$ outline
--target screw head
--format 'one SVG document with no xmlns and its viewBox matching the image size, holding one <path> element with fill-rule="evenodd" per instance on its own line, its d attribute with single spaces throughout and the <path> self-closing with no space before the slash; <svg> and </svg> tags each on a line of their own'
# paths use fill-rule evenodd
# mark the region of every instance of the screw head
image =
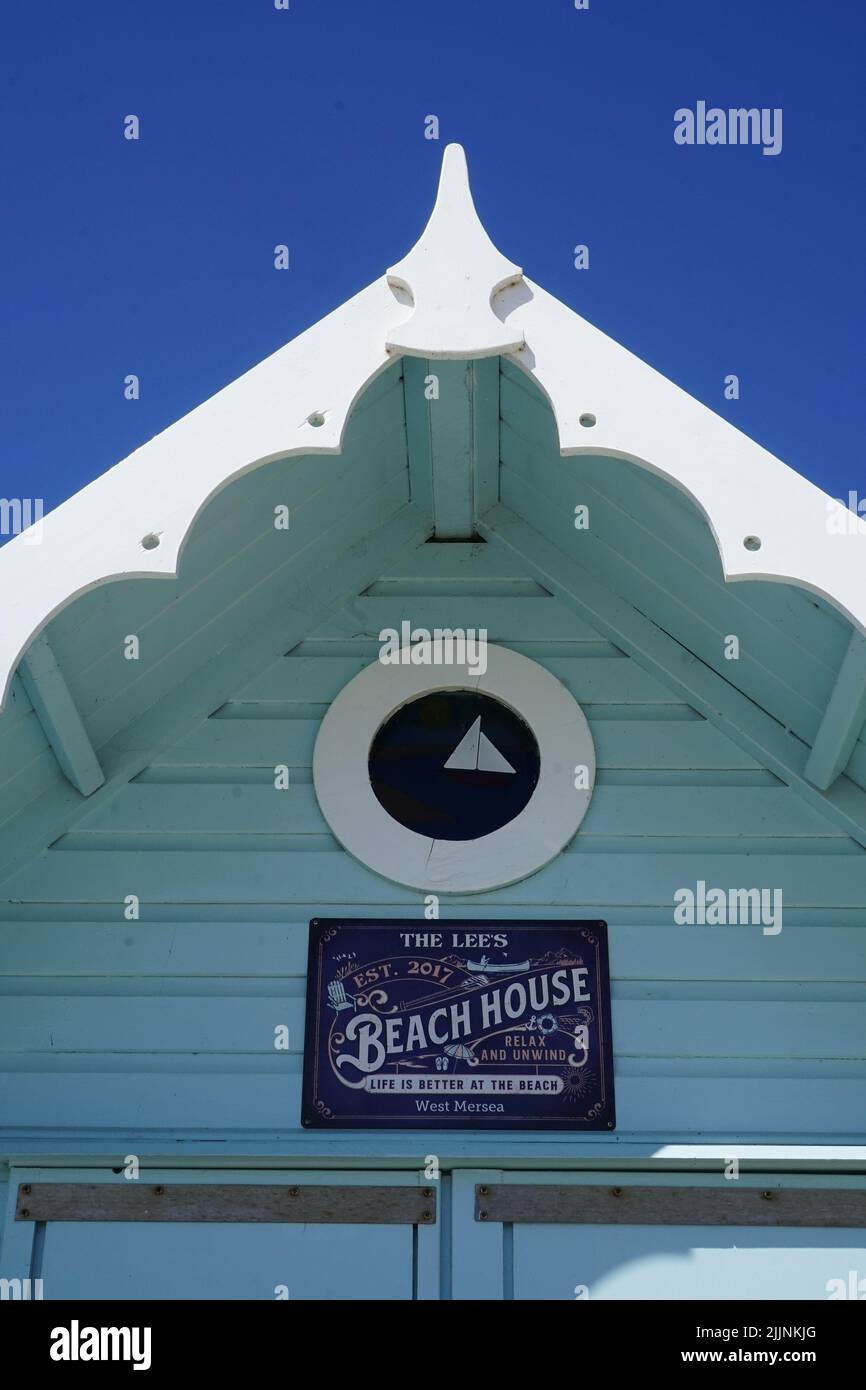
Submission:
<svg viewBox="0 0 866 1390">
<path fill-rule="evenodd" d="M 29 1209 L 25 1208 L 21 1208 L 20 1214 L 22 1218 L 27 1218 L 30 1214 Z"/>
<path fill-rule="evenodd" d="M 423 1189 L 421 1194 L 423 1198 L 428 1199 L 432 1198 L 433 1194 L 432 1189 L 428 1188 Z"/>
<path fill-rule="evenodd" d="M 299 1194 L 299 1190 L 297 1186 L 292 1186 L 287 1189 L 288 1196 L 291 1198 L 297 1198 Z"/>
<path fill-rule="evenodd" d="M 422 1212 L 421 1219 L 423 1222 L 428 1223 L 433 1220 L 433 1214 L 430 1210 L 426 1210 Z"/>
<path fill-rule="evenodd" d="M 489 1195 L 489 1187 L 485 1186 L 480 1186 L 476 1189 L 479 1196 L 485 1197 Z"/>
<path fill-rule="evenodd" d="M 622 1189 L 619 1187 L 612 1187 L 610 1195 L 616 1198 L 620 1197 L 622 1194 Z"/>
<path fill-rule="evenodd" d="M 28 1195 L 32 1192 L 32 1188 L 30 1184 L 26 1184 L 21 1186 L 21 1192 Z"/>
<path fill-rule="evenodd" d="M 159 1185 L 154 1187 L 154 1195 L 160 1196 L 165 1194 L 164 1193 L 165 1190 L 163 1185 Z"/>
<path fill-rule="evenodd" d="M 486 1221 L 488 1218 L 488 1212 L 485 1210 L 480 1210 L 478 1214 L 478 1219 L 481 1221 Z"/>
<path fill-rule="evenodd" d="M 772 1201 L 774 1198 L 774 1193 L 768 1190 L 761 1191 L 761 1196 L 763 1200 Z"/>
</svg>

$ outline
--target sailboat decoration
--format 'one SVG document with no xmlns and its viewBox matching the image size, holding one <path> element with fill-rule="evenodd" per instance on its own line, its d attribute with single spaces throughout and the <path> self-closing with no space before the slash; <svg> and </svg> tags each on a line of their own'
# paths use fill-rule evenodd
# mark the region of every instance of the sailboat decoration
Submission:
<svg viewBox="0 0 866 1390">
<path fill-rule="evenodd" d="M 522 972 L 529 969 L 530 963 L 528 959 L 521 962 L 508 962 L 494 963 L 488 960 L 487 955 L 483 955 L 479 961 L 468 960 L 466 966 L 467 971 L 473 972 L 498 973 L 509 973 Z"/>
<path fill-rule="evenodd" d="M 454 750 L 444 765 L 445 769 L 466 771 L 471 770 L 509 774 L 515 774 L 516 770 L 498 750 L 481 730 L 481 716 L 479 715 Z"/>
</svg>

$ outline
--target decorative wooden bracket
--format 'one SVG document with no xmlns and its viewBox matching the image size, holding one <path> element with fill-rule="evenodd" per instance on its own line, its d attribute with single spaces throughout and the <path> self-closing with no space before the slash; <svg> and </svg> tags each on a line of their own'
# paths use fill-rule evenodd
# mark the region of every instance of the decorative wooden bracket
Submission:
<svg viewBox="0 0 866 1390">
<path fill-rule="evenodd" d="M 495 293 L 522 280 L 522 269 L 505 258 L 493 245 L 478 217 L 469 186 L 465 153 L 460 145 L 451 144 L 445 149 L 435 207 L 420 239 L 404 259 L 387 271 L 388 283 L 412 296 L 415 313 L 389 333 L 385 346 L 391 352 L 430 358 L 480 358 L 515 352 L 525 345 L 522 331 L 501 321 L 491 305 Z"/>
<path fill-rule="evenodd" d="M 866 718 L 866 641 L 858 630 L 854 630 L 805 768 L 805 776 L 814 786 L 827 790 L 845 769 Z"/>
<path fill-rule="evenodd" d="M 61 670 L 45 635 L 41 633 L 31 645 L 22 659 L 19 667 L 20 677 L 41 726 L 65 777 L 84 797 L 88 796 L 105 782 L 104 774 Z"/>
</svg>

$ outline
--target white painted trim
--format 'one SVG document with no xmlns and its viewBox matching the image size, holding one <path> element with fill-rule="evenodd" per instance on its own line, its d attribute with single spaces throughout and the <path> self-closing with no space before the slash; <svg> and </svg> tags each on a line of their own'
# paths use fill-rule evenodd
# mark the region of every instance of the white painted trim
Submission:
<svg viewBox="0 0 866 1390">
<path fill-rule="evenodd" d="M 340 452 L 347 419 L 358 396 L 392 360 L 384 348 L 385 327 L 401 309 L 384 276 L 160 434 L 47 515 L 37 525 L 0 547 L 0 593 L 6 596 L 0 634 L 0 692 L 5 700 L 11 678 L 23 653 L 48 621 L 78 596 L 112 579 L 176 575 L 185 541 L 200 512 L 215 495 L 241 475 L 278 458 Z M 145 550 L 142 539 L 156 535 L 159 546 Z M 320 425 L 310 424 L 310 416 L 324 418 Z"/>
<path fill-rule="evenodd" d="M 332 703 L 320 727 L 313 756 L 313 781 L 321 810 L 339 843 L 369 868 L 395 882 L 432 893 L 471 893 L 506 886 L 537 871 L 557 855 L 575 834 L 588 807 L 595 778 L 594 745 L 587 721 L 570 692 L 546 668 L 511 650 L 488 644 L 486 674 L 473 677 L 464 666 L 386 665 L 376 660 L 348 683 Z M 540 753 L 540 778 L 527 806 L 513 821 L 488 835 L 472 841 L 435 840 L 404 828 L 385 811 L 373 792 L 368 773 L 369 751 L 378 729 L 399 707 L 429 692 L 445 689 L 465 689 L 492 695 L 520 715 L 533 731 Z M 589 790 L 575 790 L 574 768 L 584 763 L 589 769 Z M 428 656 L 431 644 L 421 643 Z"/>
<path fill-rule="evenodd" d="M 759 579 L 796 584 L 827 599 L 866 634 L 866 522 L 833 501 L 827 494 L 529 280 L 502 292 L 502 311 L 522 327 L 528 346 L 511 357 L 538 385 L 554 411 L 562 456 L 589 454 L 629 460 L 662 477 L 684 492 L 704 515 L 717 544 L 726 580 Z M 747 537 L 759 537 L 760 549 L 745 548 Z M 591 428 L 580 424 L 582 415 L 596 418 Z M 844 522 L 846 534 L 836 534 L 832 525 Z"/>
<path fill-rule="evenodd" d="M 236 477 L 276 458 L 339 451 L 351 406 L 371 381 L 399 353 L 438 358 L 509 354 L 537 383 L 553 408 L 563 455 L 587 453 L 627 459 L 660 475 L 689 496 L 703 513 L 716 540 L 726 578 L 791 582 L 827 599 L 866 635 L 866 522 L 837 509 L 851 534 L 833 534 L 833 499 L 533 283 L 495 249 L 476 216 L 461 148 L 447 147 L 435 211 L 415 248 L 391 271 L 103 475 L 0 550 L 0 591 L 6 598 L 0 638 L 0 690 L 4 702 L 21 655 L 47 622 L 80 594 L 110 579 L 176 575 L 185 539 L 204 505 Z M 142 548 L 143 537 L 154 535 L 160 542 L 154 549 Z M 744 548 L 750 536 L 760 537 L 760 550 Z M 597 420 L 589 429 L 579 421 L 589 414 Z"/>
<path fill-rule="evenodd" d="M 480 358 L 514 352 L 524 345 L 520 326 L 506 325 L 493 307 L 493 300 L 499 291 L 522 280 L 521 269 L 501 255 L 490 240 L 477 215 L 469 185 L 465 153 L 458 144 L 445 147 L 436 204 L 422 236 L 405 258 L 386 273 L 390 284 L 406 292 L 414 306 L 413 315 L 388 332 L 387 345 L 390 352 L 427 358 Z"/>
</svg>

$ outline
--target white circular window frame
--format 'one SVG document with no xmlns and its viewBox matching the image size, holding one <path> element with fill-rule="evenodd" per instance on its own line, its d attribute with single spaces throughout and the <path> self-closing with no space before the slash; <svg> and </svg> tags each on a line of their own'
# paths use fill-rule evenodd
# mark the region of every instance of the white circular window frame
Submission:
<svg viewBox="0 0 866 1390">
<path fill-rule="evenodd" d="M 465 665 L 385 664 L 377 660 L 349 682 L 332 703 L 320 726 L 313 755 L 313 781 L 321 810 L 340 845 L 376 873 L 408 887 L 439 893 L 479 892 L 509 885 L 543 868 L 573 838 L 588 808 L 595 779 L 595 750 L 589 726 L 579 704 L 557 678 L 539 664 L 506 648 L 488 644 L 486 673 L 472 676 Z M 492 696 L 521 716 L 533 732 L 540 754 L 539 780 L 525 808 L 507 825 L 474 840 L 452 842 L 415 833 L 397 822 L 377 800 L 369 779 L 368 761 L 373 739 L 385 721 L 406 704 L 426 694 L 446 690 L 466 690 Z M 588 788 L 575 788 L 575 769 L 581 765 L 588 769 Z"/>
</svg>

